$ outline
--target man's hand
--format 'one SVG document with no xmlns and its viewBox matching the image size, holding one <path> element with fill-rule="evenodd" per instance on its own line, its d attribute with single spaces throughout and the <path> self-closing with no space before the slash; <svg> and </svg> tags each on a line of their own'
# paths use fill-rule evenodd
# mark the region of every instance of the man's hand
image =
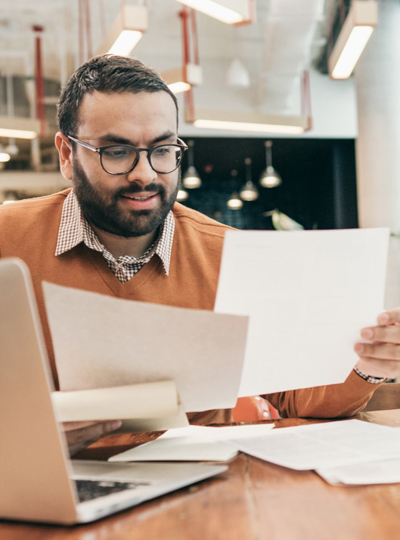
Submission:
<svg viewBox="0 0 400 540">
<path fill-rule="evenodd" d="M 361 332 L 361 337 L 371 343 L 357 343 L 353 348 L 360 358 L 356 367 L 363 373 L 370 376 L 379 377 L 394 378 L 400 376 L 400 308 L 397 308 L 383 313 L 377 318 L 378 326 L 364 328 Z"/>
<path fill-rule="evenodd" d="M 67 441 L 69 451 L 71 456 L 103 436 L 117 429 L 121 426 L 121 420 L 112 420 L 114 421 L 94 422 L 69 422 L 63 423 L 63 427 Z"/>
</svg>

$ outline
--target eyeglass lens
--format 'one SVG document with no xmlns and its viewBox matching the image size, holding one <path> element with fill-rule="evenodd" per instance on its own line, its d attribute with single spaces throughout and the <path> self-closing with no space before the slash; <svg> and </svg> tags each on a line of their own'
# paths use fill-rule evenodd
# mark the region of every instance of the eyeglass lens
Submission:
<svg viewBox="0 0 400 540">
<path fill-rule="evenodd" d="M 134 164 L 138 153 L 133 147 L 122 145 L 118 146 L 116 145 L 107 148 L 103 151 L 101 156 L 103 168 L 108 172 L 114 174 L 121 174 L 130 170 Z M 179 166 L 182 156 L 182 151 L 180 147 L 172 145 L 164 145 L 153 148 L 148 154 L 150 164 L 155 171 L 159 173 L 168 173 L 173 171 Z"/>
</svg>

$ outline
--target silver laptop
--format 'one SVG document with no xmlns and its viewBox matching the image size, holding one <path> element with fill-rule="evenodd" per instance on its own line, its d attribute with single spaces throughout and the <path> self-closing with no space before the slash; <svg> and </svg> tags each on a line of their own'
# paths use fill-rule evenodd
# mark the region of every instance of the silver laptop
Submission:
<svg viewBox="0 0 400 540">
<path fill-rule="evenodd" d="M 63 434 L 56 421 L 50 396 L 52 385 L 46 351 L 28 267 L 18 259 L 0 259 L 0 518 L 68 524 L 88 522 L 98 519 L 225 471 L 227 467 L 196 464 L 179 464 L 157 463 L 125 464 L 94 461 L 70 460 Z"/>
</svg>

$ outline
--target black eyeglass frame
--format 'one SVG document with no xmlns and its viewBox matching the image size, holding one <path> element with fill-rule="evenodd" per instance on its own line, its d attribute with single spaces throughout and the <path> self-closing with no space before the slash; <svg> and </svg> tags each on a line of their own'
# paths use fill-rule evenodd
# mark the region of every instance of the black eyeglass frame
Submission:
<svg viewBox="0 0 400 540">
<path fill-rule="evenodd" d="M 155 146 L 151 148 L 137 148 L 132 145 L 124 144 L 116 144 L 99 147 L 96 147 L 86 142 L 80 140 L 72 136 L 67 135 L 68 138 L 78 144 L 94 152 L 98 153 L 101 166 L 106 173 L 112 175 L 122 175 L 130 173 L 136 166 L 140 158 L 140 152 L 144 151 L 147 152 L 147 158 L 151 168 L 158 174 L 169 174 L 177 169 L 181 164 L 184 152 L 188 150 L 188 146 L 178 137 L 178 143 L 168 143 Z M 121 147 L 121 146 L 135 149 L 136 157 L 132 166 L 124 172 L 116 173 L 109 172 L 103 165 L 102 154 L 107 150 L 114 147 Z M 156 170 L 153 166 L 150 159 L 152 152 L 161 147 L 165 147 L 166 146 L 180 147 L 181 153 L 179 161 L 175 168 L 167 172 L 161 172 Z"/>
</svg>

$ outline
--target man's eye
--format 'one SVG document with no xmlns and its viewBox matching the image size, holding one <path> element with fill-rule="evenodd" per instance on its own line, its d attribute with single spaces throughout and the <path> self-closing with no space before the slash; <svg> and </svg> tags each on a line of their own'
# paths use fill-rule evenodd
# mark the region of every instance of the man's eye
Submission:
<svg viewBox="0 0 400 540">
<path fill-rule="evenodd" d="M 155 155 L 161 157 L 170 153 L 170 148 L 168 147 L 159 147 L 154 150 Z"/>
<path fill-rule="evenodd" d="M 122 158 L 127 156 L 128 154 L 128 149 L 121 147 L 117 147 L 115 148 L 111 148 L 104 151 L 104 153 L 105 157 L 112 158 Z"/>
</svg>

